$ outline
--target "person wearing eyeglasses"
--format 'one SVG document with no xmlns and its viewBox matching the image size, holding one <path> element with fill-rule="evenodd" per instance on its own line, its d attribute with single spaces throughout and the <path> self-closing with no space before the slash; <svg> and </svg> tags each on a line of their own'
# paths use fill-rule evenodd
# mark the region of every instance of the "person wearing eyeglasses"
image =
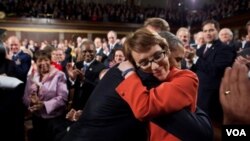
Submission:
<svg viewBox="0 0 250 141">
<path fill-rule="evenodd" d="M 169 48 L 168 43 L 163 40 L 160 36 L 145 29 L 139 29 L 132 36 L 128 37 L 125 43 L 125 53 L 129 61 L 122 62 L 118 67 L 123 72 L 124 81 L 117 86 L 116 90 L 123 100 L 124 99 L 131 108 L 135 117 L 141 121 L 147 121 L 158 116 L 168 114 L 187 108 L 191 111 L 194 112 L 196 108 L 196 104 L 198 87 L 198 79 L 196 75 L 192 72 L 188 70 L 182 70 L 177 68 L 174 64 L 170 62 L 170 52 Z M 181 140 L 176 137 L 160 127 L 154 123 L 150 123 L 150 141 L 174 141 Z M 162 82 L 159 86 L 152 88 L 148 90 L 142 83 L 139 77 L 135 72 L 135 69 L 139 69 L 143 71 L 143 72 L 152 73 L 158 80 Z M 150 40 L 151 38 L 155 38 L 155 41 Z"/>
<path fill-rule="evenodd" d="M 81 140 L 88 141 L 92 140 L 99 141 L 148 141 L 150 135 L 148 131 L 148 121 L 143 121 L 139 120 L 135 117 L 131 108 L 117 92 L 115 89 L 124 79 L 124 75 L 129 71 L 121 71 L 118 67 L 118 63 L 108 71 L 97 85 L 88 100 L 85 106 L 82 114 L 78 120 L 69 127 L 67 129 L 66 134 L 62 138 L 57 140 L 64 141 L 77 141 Z M 207 128 L 209 128 L 206 123 L 204 125 L 202 119 L 207 117 L 203 117 L 201 119 L 195 115 L 189 116 L 188 112 L 192 109 L 196 108 L 190 104 L 190 106 L 185 106 L 189 109 L 186 111 L 181 111 L 187 116 L 182 116 L 179 114 L 163 114 L 151 120 L 161 127 L 166 130 L 170 130 L 180 137 L 181 139 L 186 140 L 198 141 L 203 139 L 208 141 L 211 133 L 210 129 L 207 133 Z M 166 43 L 163 38 L 159 37 L 159 35 L 154 35 L 149 31 L 147 30 L 144 32 L 135 32 L 135 34 L 140 34 L 143 40 L 144 41 L 148 41 L 142 44 L 151 47 L 149 48 L 156 49 L 153 54 L 153 58 L 150 58 L 150 63 L 154 63 L 154 61 L 161 64 L 168 60 L 169 51 L 167 49 L 168 47 Z M 192 127 L 194 129 L 190 130 L 185 128 L 177 128 L 181 126 L 174 126 L 184 122 L 188 124 L 183 124 L 188 127 Z M 135 83 L 130 82 L 132 84 L 127 84 L 128 88 Z M 185 132 L 186 130 L 190 134 L 179 134 Z M 190 74 L 191 79 L 193 78 L 193 74 L 191 71 Z M 200 127 L 200 123 L 205 126 Z M 197 80 L 194 78 L 194 84 Z M 143 33 L 147 34 L 142 37 Z M 166 65 L 166 69 L 170 66 Z M 202 115 L 200 112 L 196 114 Z M 140 67 L 146 67 L 145 65 Z M 182 118 L 177 118 L 181 116 Z M 158 46 L 162 46 L 162 48 Z M 209 136 L 207 139 L 207 135 Z"/>
</svg>

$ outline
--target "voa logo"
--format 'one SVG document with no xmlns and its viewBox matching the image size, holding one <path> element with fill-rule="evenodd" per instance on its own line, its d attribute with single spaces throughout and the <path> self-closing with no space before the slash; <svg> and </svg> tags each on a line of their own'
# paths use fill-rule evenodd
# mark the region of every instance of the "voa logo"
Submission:
<svg viewBox="0 0 250 141">
<path fill-rule="evenodd" d="M 244 129 L 226 129 L 227 135 L 228 136 L 232 136 L 230 135 L 235 136 L 246 136 L 246 133 Z"/>
</svg>

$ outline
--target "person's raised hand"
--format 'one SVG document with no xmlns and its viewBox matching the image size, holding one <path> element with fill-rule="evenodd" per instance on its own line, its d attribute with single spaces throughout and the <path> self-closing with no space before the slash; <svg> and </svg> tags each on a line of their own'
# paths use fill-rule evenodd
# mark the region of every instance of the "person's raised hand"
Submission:
<svg viewBox="0 0 250 141">
<path fill-rule="evenodd" d="M 232 68 L 227 68 L 225 71 L 224 76 L 221 83 L 220 90 L 220 101 L 223 109 L 224 117 L 224 124 L 243 124 L 247 123 L 250 124 L 250 116 L 249 118 L 250 112 L 250 85 L 250 81 L 247 74 L 248 74 L 248 70 L 247 66 L 243 63 L 235 62 Z"/>
</svg>

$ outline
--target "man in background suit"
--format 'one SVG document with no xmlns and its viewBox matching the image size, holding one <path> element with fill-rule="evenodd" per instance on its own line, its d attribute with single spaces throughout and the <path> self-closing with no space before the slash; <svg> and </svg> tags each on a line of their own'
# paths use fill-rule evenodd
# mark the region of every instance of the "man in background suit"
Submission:
<svg viewBox="0 0 250 141">
<path fill-rule="evenodd" d="M 20 41 L 16 36 L 12 36 L 8 38 L 7 43 L 9 49 L 9 53 L 8 57 L 16 63 L 15 67 L 17 74 L 16 73 L 17 77 L 18 78 L 24 82 L 26 82 L 27 76 L 27 74 L 30 68 L 31 64 L 31 56 L 23 52 L 20 48 Z"/>
<path fill-rule="evenodd" d="M 70 108 L 67 114 L 66 115 L 66 119 L 60 120 L 59 120 L 54 124 L 52 125 L 53 131 L 52 131 L 58 141 L 64 134 L 64 132 L 68 126 L 69 126 L 73 123 L 78 120 L 79 116 L 82 114 L 82 110 L 84 110 L 85 105 L 87 102 L 92 92 L 97 84 L 99 80 L 99 75 L 102 70 L 106 67 L 100 62 L 95 59 L 96 55 L 96 50 L 93 42 L 88 40 L 84 41 L 80 47 L 80 49 L 83 60 L 76 63 L 75 68 L 70 64 L 67 65 L 67 73 L 71 82 L 72 82 L 74 91 L 73 95 L 69 100 Z"/>
<path fill-rule="evenodd" d="M 225 67 L 231 66 L 236 56 L 236 51 L 232 48 L 229 47 L 225 44 L 218 40 L 219 22 L 212 20 L 208 20 L 203 22 L 202 27 L 206 44 L 201 47 L 201 48 L 196 51 L 198 57 L 199 57 L 195 65 L 196 69 L 196 74 L 198 75 L 199 81 L 198 98 L 197 105 L 202 109 L 210 116 L 212 120 L 217 122 L 221 124 L 222 120 L 222 111 L 221 106 L 219 102 L 219 89 L 220 83 L 224 73 Z"/>
<path fill-rule="evenodd" d="M 88 98 L 97 84 L 99 80 L 99 75 L 102 70 L 105 69 L 105 66 L 100 62 L 95 59 L 96 57 L 96 50 L 93 42 L 89 41 L 84 41 L 81 46 L 81 50 L 83 61 L 77 62 L 76 65 L 76 69 L 80 70 L 80 74 L 78 75 L 81 77 L 77 77 L 75 84 L 75 92 L 72 105 L 75 110 L 82 110 L 88 99 Z"/>
<path fill-rule="evenodd" d="M 101 38 L 100 37 L 96 37 L 94 40 L 94 42 L 96 49 L 96 56 L 97 54 L 96 58 L 98 61 L 103 62 L 104 62 L 104 61 L 107 57 L 104 53 L 104 51 Z"/>
<path fill-rule="evenodd" d="M 226 28 L 222 28 L 219 32 L 219 38 L 222 43 L 226 44 L 230 47 L 234 48 L 236 52 L 240 51 L 240 49 L 242 46 L 241 42 L 238 41 L 233 39 L 234 36 L 232 31 L 230 30 L 232 29 Z"/>
<path fill-rule="evenodd" d="M 115 49 L 123 48 L 122 47 L 117 41 L 117 33 L 114 31 L 110 31 L 107 33 L 108 43 L 108 47 L 110 51 L 110 52 L 107 57 L 107 58 L 104 62 L 105 66 L 109 67 L 107 66 L 109 66 L 109 62 L 113 60 L 114 53 Z"/>
</svg>

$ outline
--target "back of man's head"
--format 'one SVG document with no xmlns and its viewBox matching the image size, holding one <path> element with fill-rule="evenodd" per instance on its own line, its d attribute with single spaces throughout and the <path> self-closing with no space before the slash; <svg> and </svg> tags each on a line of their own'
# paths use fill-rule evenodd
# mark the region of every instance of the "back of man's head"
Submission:
<svg viewBox="0 0 250 141">
<path fill-rule="evenodd" d="M 156 29 L 159 31 L 170 31 L 170 28 L 168 22 L 161 18 L 158 18 L 155 17 L 151 18 L 146 19 L 145 23 L 144 21 L 144 27 L 148 28 L 149 27 Z"/>
</svg>

